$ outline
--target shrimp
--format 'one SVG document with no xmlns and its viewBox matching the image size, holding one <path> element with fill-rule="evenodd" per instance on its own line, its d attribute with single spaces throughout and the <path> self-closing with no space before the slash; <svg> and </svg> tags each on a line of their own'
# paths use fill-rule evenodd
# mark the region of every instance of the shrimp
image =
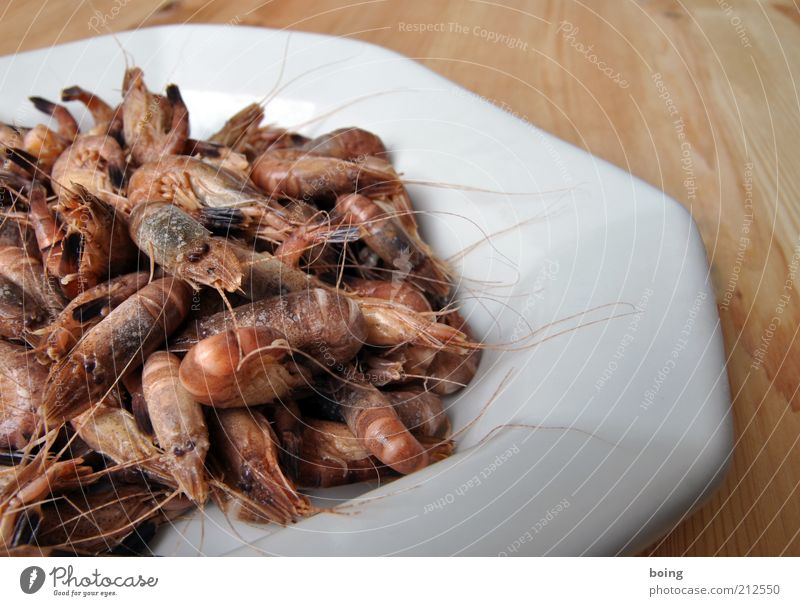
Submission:
<svg viewBox="0 0 800 606">
<path fill-rule="evenodd" d="M 266 418 L 258 412 L 252 410 L 233 409 L 220 411 L 211 417 L 211 432 L 214 456 L 223 470 L 225 483 L 231 488 L 234 495 L 239 493 L 246 499 L 244 507 L 251 516 L 262 517 L 283 525 L 291 523 L 312 513 L 313 509 L 305 496 L 299 494 L 289 479 L 285 477 L 279 465 L 277 439 Z"/>
<path fill-rule="evenodd" d="M 74 185 L 74 193 L 62 192 L 58 205 L 59 213 L 63 219 L 66 234 L 62 251 L 62 258 L 75 259 L 68 264 L 76 267 L 74 272 L 61 276 L 61 288 L 70 299 L 87 289 L 93 287 L 108 277 L 109 271 L 120 272 L 129 271 L 137 260 L 138 255 L 131 241 L 125 221 L 120 218 L 115 209 L 80 185 Z"/>
<path fill-rule="evenodd" d="M 124 152 L 115 139 L 102 135 L 80 135 L 57 159 L 51 171 L 51 182 L 54 193 L 59 197 L 67 193 L 75 186 L 79 185 L 123 212 L 129 212 L 129 203 L 121 193 L 126 165 Z"/>
<path fill-rule="evenodd" d="M 368 188 L 374 194 L 394 194 L 402 185 L 395 172 L 387 169 L 385 163 L 378 163 L 367 161 L 356 162 L 314 155 L 298 149 L 269 150 L 254 160 L 251 175 L 252 181 L 271 196 L 284 197 L 307 200 L 334 196 Z"/>
<path fill-rule="evenodd" d="M 302 454 L 297 463 L 296 481 L 299 486 L 306 488 L 323 488 L 390 477 L 396 473 L 392 468 L 382 463 L 367 450 L 363 441 L 355 437 L 346 424 L 339 422 L 311 419 L 304 422 Z M 426 437 L 420 437 L 422 445 L 426 447 L 426 451 L 431 462 L 437 462 L 451 455 L 453 446 L 451 441 L 430 440 Z"/>
<path fill-rule="evenodd" d="M 350 194 L 338 197 L 334 212 L 360 228 L 361 237 L 367 246 L 380 257 L 389 268 L 398 272 L 427 292 L 440 297 L 448 297 L 451 287 L 450 271 L 442 261 L 438 260 L 426 246 L 422 245 L 421 239 L 410 235 L 395 218 L 394 214 L 383 209 L 380 204 L 361 194 Z"/>
<path fill-rule="evenodd" d="M 178 207 L 165 202 L 152 202 L 138 205 L 131 214 L 129 226 L 131 238 L 136 245 L 168 273 L 186 281 L 198 290 L 201 284 L 232 292 L 239 289 L 242 279 L 242 269 L 237 257 L 229 248 L 225 240 L 215 237 L 199 223 Z"/>
<path fill-rule="evenodd" d="M 10 339 L 24 341 L 33 344 L 39 340 L 32 332 L 47 319 L 47 314 L 38 302 L 27 297 L 22 289 L 4 276 L 0 276 L 0 336 Z"/>
<path fill-rule="evenodd" d="M 355 386 L 342 383 L 333 390 L 333 397 L 341 406 L 341 413 L 351 432 L 364 443 L 367 450 L 379 460 L 401 474 L 408 474 L 423 468 L 429 464 L 428 452 L 406 428 L 390 402 L 379 390 L 370 385 Z"/>
<path fill-rule="evenodd" d="M 40 260 L 22 248 L 14 246 L 0 246 L 0 275 L 17 285 L 23 292 L 47 312 L 49 318 L 55 318 L 64 307 L 64 300 L 57 288 L 48 281 L 44 268 Z"/>
<path fill-rule="evenodd" d="M 79 101 L 88 109 L 94 119 L 95 125 L 86 133 L 90 135 L 106 135 L 117 139 L 121 137 L 123 125 L 121 107 L 113 108 L 92 93 L 78 86 L 72 86 L 62 90 L 61 95 L 62 102 Z"/>
<path fill-rule="evenodd" d="M 68 356 L 52 367 L 44 392 L 43 407 L 45 418 L 50 422 L 67 420 L 76 416 L 103 397 L 121 374 L 135 369 L 175 330 L 185 317 L 191 303 L 191 290 L 188 285 L 174 278 L 166 278 L 152 282 L 127 299 L 87 332 Z"/>
<path fill-rule="evenodd" d="M 164 156 L 182 153 L 189 132 L 189 114 L 180 94 L 178 87 L 171 83 L 166 90 L 166 98 L 151 93 L 145 86 L 142 69 L 133 68 L 126 70 L 123 82 L 123 97 L 122 110 L 124 138 L 134 161 L 138 164 L 155 161 Z"/>
<path fill-rule="evenodd" d="M 264 108 L 259 104 L 255 103 L 251 103 L 238 112 L 227 121 L 221 129 L 209 138 L 210 142 L 219 144 L 237 151 L 243 151 L 248 138 L 252 133 L 256 132 L 264 117 Z"/>
<path fill-rule="evenodd" d="M 286 264 L 280 259 L 267 252 L 258 252 L 248 247 L 231 243 L 231 248 L 241 263 L 243 270 L 241 289 L 245 296 L 252 301 L 260 300 L 273 295 L 296 292 L 313 288 L 327 288 L 324 284 L 313 276 L 297 268 L 291 267 Z"/>
<path fill-rule="evenodd" d="M 36 362 L 31 352 L 22 346 L 9 343 L 0 338 L 0 449 L 22 450 L 37 433 L 40 418 L 39 413 L 42 401 L 41 387 L 47 382 L 47 369 Z"/>
<path fill-rule="evenodd" d="M 128 543 L 138 546 L 152 536 L 159 525 L 180 515 L 191 506 L 190 502 L 174 498 L 172 491 L 144 484 L 102 483 L 87 491 L 83 490 L 68 493 L 42 507 L 43 519 L 35 538 L 39 545 L 55 547 L 89 555 L 108 553 L 127 555 L 138 553 L 137 549 L 129 548 Z"/>
<path fill-rule="evenodd" d="M 206 163 L 228 171 L 240 177 L 242 182 L 246 182 L 249 169 L 249 163 L 245 155 L 223 145 L 201 140 L 187 139 L 183 154 L 186 156 L 192 156 Z"/>
<path fill-rule="evenodd" d="M 418 387 L 409 387 L 399 391 L 386 391 L 382 393 L 391 403 L 401 420 L 413 435 L 426 437 L 446 439 L 450 436 L 451 426 L 441 398 L 436 394 Z"/>
<path fill-rule="evenodd" d="M 115 308 L 147 284 L 149 276 L 145 271 L 120 276 L 84 291 L 71 301 L 67 306 L 49 325 L 38 331 L 42 338 L 42 344 L 39 348 L 40 354 L 53 361 L 59 361 L 71 350 L 85 333 L 104 318 Z"/>
<path fill-rule="evenodd" d="M 72 141 L 79 133 L 78 123 L 66 107 L 52 102 L 40 97 L 33 96 L 28 98 L 38 110 L 52 117 L 55 121 L 57 125 L 57 134 L 67 141 Z"/>
<path fill-rule="evenodd" d="M 208 494 L 204 463 L 209 447 L 209 437 L 201 406 L 196 402 L 181 384 L 179 377 L 180 360 L 170 353 L 161 351 L 151 354 L 144 366 L 142 374 L 143 392 L 153 429 L 160 446 L 165 452 L 165 458 L 181 490 L 195 502 L 201 504 L 206 501 Z"/>
<path fill-rule="evenodd" d="M 33 181 L 29 187 L 29 216 L 36 238 L 44 266 L 48 275 L 60 279 L 77 271 L 78 267 L 78 262 L 74 255 L 65 254 L 65 246 L 66 232 L 48 205 L 46 192 L 43 186 Z"/>
<path fill-rule="evenodd" d="M 305 488 L 319 488 L 336 486 L 358 482 L 379 479 L 384 476 L 392 474 L 392 469 L 384 465 L 367 450 L 362 440 L 357 439 L 344 423 L 311 419 L 304 421 L 302 436 L 303 448 L 295 463 L 296 470 L 294 477 L 298 485 Z"/>
<path fill-rule="evenodd" d="M 362 360 L 369 370 L 366 375 L 370 382 L 377 386 L 385 385 L 389 383 L 407 381 L 410 375 L 414 377 L 424 376 L 428 367 L 440 348 L 413 343 L 402 345 L 393 345 L 389 351 L 377 351 Z M 359 296 L 375 299 L 382 299 L 396 304 L 393 309 L 399 313 L 405 307 L 416 313 L 412 315 L 406 311 L 404 315 L 410 318 L 414 317 L 423 322 L 425 314 L 431 315 L 432 309 L 422 292 L 408 282 L 397 280 L 389 281 L 356 279 L 348 282 L 349 288 Z M 437 322 L 430 328 L 422 328 L 427 333 L 443 330 Z M 382 316 L 390 312 L 374 307 L 375 314 Z M 383 337 L 373 337 L 373 342 L 380 341 Z M 441 334 L 442 340 L 447 340 L 448 336 Z"/>
<path fill-rule="evenodd" d="M 479 347 L 461 353 L 443 350 L 437 353 L 427 370 L 429 389 L 438 395 L 449 395 L 458 391 L 471 382 L 477 372 L 481 357 L 481 351 Z M 452 311 L 444 316 L 444 321 L 450 326 L 457 330 L 461 331 L 472 341 L 472 336 L 464 318 L 458 311 Z"/>
<path fill-rule="evenodd" d="M 35 507 L 48 496 L 89 484 L 87 478 L 92 472 L 91 468 L 82 464 L 81 458 L 55 462 L 48 460 L 45 451 L 41 451 L 32 461 L 18 465 L 13 468 L 14 480 L 0 491 L 0 548 L 7 550 L 27 542 L 21 536 L 24 528 L 30 525 L 30 510 Z M 40 521 L 45 516 L 35 515 Z"/>
<path fill-rule="evenodd" d="M 368 131 L 355 127 L 348 127 L 335 130 L 317 137 L 304 144 L 300 149 L 311 154 L 351 161 L 356 161 L 368 156 L 382 156 L 386 154 L 386 148 L 378 136 Z"/>
<path fill-rule="evenodd" d="M 318 358 L 329 366 L 341 365 L 353 358 L 359 351 L 365 339 L 367 330 L 363 316 L 355 302 L 344 296 L 324 289 L 313 289 L 265 299 L 234 308 L 234 323 L 228 311 L 200 319 L 171 342 L 171 351 L 185 351 L 199 341 L 224 332 L 232 326 L 264 329 L 261 345 L 269 345 L 262 340 L 271 336 L 284 339 L 289 347 L 300 350 Z"/>
<path fill-rule="evenodd" d="M 177 485 L 170 467 L 163 454 L 144 433 L 139 430 L 131 413 L 122 408 L 108 405 L 104 402 L 100 402 L 72 419 L 70 423 L 77 434 L 89 447 L 123 467 L 139 469 L 158 482 L 171 486 Z"/>
<path fill-rule="evenodd" d="M 312 220 L 317 214 L 313 208 L 304 204 L 282 205 L 265 195 L 253 186 L 245 176 L 196 158 L 184 156 L 171 156 L 139 167 L 130 178 L 127 190 L 129 204 L 132 208 L 151 200 L 171 202 L 197 217 L 200 222 L 211 228 L 218 226 L 225 230 L 233 228 L 253 231 L 253 235 L 271 241 L 281 241 L 297 226 Z"/>
<path fill-rule="evenodd" d="M 297 388 L 310 384 L 311 374 L 287 358 L 290 350 L 285 340 L 279 338 L 278 334 L 270 328 L 248 328 L 234 329 L 203 339 L 190 349 L 180 365 L 180 381 L 192 398 L 204 404 L 220 409 L 266 404 L 285 397 Z"/>
</svg>

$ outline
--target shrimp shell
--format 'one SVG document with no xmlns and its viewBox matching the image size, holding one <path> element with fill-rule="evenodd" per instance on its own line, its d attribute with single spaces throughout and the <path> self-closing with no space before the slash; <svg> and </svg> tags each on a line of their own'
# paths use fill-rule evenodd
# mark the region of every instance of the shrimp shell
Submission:
<svg viewBox="0 0 800 606">
<path fill-rule="evenodd" d="M 289 479 L 285 477 L 279 465 L 277 439 L 266 418 L 254 410 L 233 409 L 220 411 L 210 419 L 214 458 L 219 462 L 224 472 L 225 482 L 252 502 L 244 506 L 251 516 L 263 517 L 283 525 L 293 522 L 312 513 L 313 509 L 305 496 L 299 494 Z"/>
<path fill-rule="evenodd" d="M 47 420 L 53 422 L 67 420 L 79 414 L 103 397 L 121 374 L 136 369 L 166 338 L 185 318 L 191 303 L 191 289 L 184 283 L 173 278 L 166 278 L 152 282 L 127 299 L 86 334 L 68 356 L 53 367 L 45 389 L 43 407 Z"/>
<path fill-rule="evenodd" d="M 206 481 L 204 463 L 209 447 L 209 437 L 201 406 L 196 402 L 181 384 L 179 377 L 180 359 L 167 352 L 160 351 L 149 355 L 142 372 L 142 385 L 149 415 L 159 445 L 165 452 L 165 458 L 180 488 L 196 503 L 204 503 L 208 496 L 208 485 Z"/>
</svg>

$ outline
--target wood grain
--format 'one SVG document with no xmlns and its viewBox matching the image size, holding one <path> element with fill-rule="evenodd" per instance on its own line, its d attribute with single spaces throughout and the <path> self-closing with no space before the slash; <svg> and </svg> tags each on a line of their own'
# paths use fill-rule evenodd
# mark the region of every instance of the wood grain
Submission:
<svg viewBox="0 0 800 606">
<path fill-rule="evenodd" d="M 796 85 L 800 79 L 800 12 L 792 0 L 701 0 L 683 3 L 676 0 L 532 1 L 527 2 L 374 0 L 346 3 L 327 0 L 259 1 L 177 0 L 11 1 L 0 2 L 0 53 L 7 54 L 105 33 L 159 24 L 209 22 L 297 29 L 358 38 L 397 50 L 552 133 L 618 165 L 669 193 L 687 206 L 699 224 L 711 263 L 727 351 L 737 444 L 730 473 L 718 494 L 649 550 L 655 555 L 800 555 L 800 464 L 800 417 L 790 410 L 800 406 L 800 348 L 797 337 L 800 296 L 795 282 L 800 254 L 800 102 Z M 676 121 L 684 128 L 690 151 L 691 172 L 682 163 Z M 445 23 L 444 31 L 408 32 L 407 23 Z M 626 82 L 623 87 L 600 69 L 599 61 Z M 490 41 L 489 32 L 505 39 Z"/>
</svg>

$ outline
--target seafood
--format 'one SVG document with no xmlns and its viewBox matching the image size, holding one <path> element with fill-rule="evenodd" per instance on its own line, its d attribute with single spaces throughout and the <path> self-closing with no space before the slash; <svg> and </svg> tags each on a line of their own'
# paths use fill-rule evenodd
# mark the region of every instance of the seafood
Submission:
<svg viewBox="0 0 800 606">
<path fill-rule="evenodd" d="M 191 507 L 191 503 L 173 498 L 174 493 L 166 489 L 140 484 L 107 483 L 95 485 L 88 491 L 76 491 L 70 492 L 42 507 L 42 522 L 37 530 L 35 539 L 39 545 L 59 548 L 81 554 L 90 555 L 112 552 L 121 555 L 131 555 L 140 551 L 130 546 L 140 543 L 153 535 L 157 526 L 177 517 Z"/>
<path fill-rule="evenodd" d="M 201 284 L 233 292 L 240 288 L 242 277 L 242 270 L 237 257 L 229 248 L 225 240 L 214 237 L 204 227 L 178 207 L 164 202 L 150 202 L 136 206 L 130 217 L 130 234 L 133 242 L 157 264 L 170 274 L 187 282 L 197 289 Z"/>
<path fill-rule="evenodd" d="M 165 278 L 152 282 L 127 299 L 87 332 L 68 356 L 53 366 L 44 393 L 43 410 L 47 419 L 54 422 L 67 420 L 76 416 L 103 398 L 119 376 L 142 365 L 146 357 L 155 350 L 181 322 L 187 314 L 191 299 L 191 291 L 188 285 L 173 278 Z"/>
<path fill-rule="evenodd" d="M 62 270 L 65 259 L 74 272 L 59 276 L 62 289 L 69 298 L 73 298 L 87 289 L 95 286 L 108 276 L 110 269 L 123 273 L 130 270 L 138 259 L 138 253 L 132 245 L 125 221 L 121 219 L 115 209 L 80 185 L 74 185 L 74 191 L 60 197 L 58 205 L 59 214 L 63 219 L 65 234 L 61 250 Z"/>
<path fill-rule="evenodd" d="M 426 246 L 421 246 L 421 240 L 409 234 L 395 218 L 394 214 L 386 211 L 375 201 L 361 194 L 348 194 L 338 198 L 334 212 L 360 228 L 361 236 L 369 248 L 374 252 L 392 269 L 408 280 L 414 281 L 421 289 L 446 298 L 450 291 L 449 271 L 442 261 L 435 258 Z"/>
<path fill-rule="evenodd" d="M 396 475 L 395 471 L 375 458 L 366 448 L 363 441 L 355 437 L 346 424 L 333 421 L 309 419 L 304 422 L 302 455 L 297 459 L 295 477 L 298 485 L 304 488 L 319 488 L 380 479 Z M 420 437 L 421 442 L 425 447 L 431 461 L 442 460 L 452 453 L 453 445 L 450 441 L 431 440 L 425 437 Z"/>
<path fill-rule="evenodd" d="M 79 101 L 88 109 L 94 119 L 95 125 L 85 134 L 92 135 L 107 135 L 116 139 L 120 139 L 122 128 L 122 115 L 120 107 L 113 108 L 92 93 L 78 86 L 72 86 L 62 90 L 61 97 L 62 102 Z"/>
<path fill-rule="evenodd" d="M 266 404 L 287 396 L 294 390 L 310 383 L 311 374 L 290 359 L 290 348 L 284 339 L 279 338 L 278 333 L 267 327 L 249 327 L 229 330 L 200 341 L 190 349 L 180 365 L 180 381 L 189 394 L 201 403 L 220 409 Z"/>
<path fill-rule="evenodd" d="M 455 393 L 471 382 L 477 372 L 481 357 L 481 351 L 479 347 L 461 353 L 452 351 L 443 350 L 437 353 L 427 370 L 429 381 L 429 389 L 438 395 L 449 395 Z M 455 310 L 445 315 L 444 320 L 450 326 L 459 331 L 468 331 L 467 335 L 472 341 L 466 321 L 460 313 Z"/>
<path fill-rule="evenodd" d="M 436 394 L 419 387 L 408 387 L 400 391 L 386 391 L 382 394 L 387 398 L 394 408 L 401 420 L 411 433 L 420 438 L 420 436 L 445 439 L 449 437 L 451 428 L 444 405 L 440 397 Z"/>
<path fill-rule="evenodd" d="M 211 417 L 211 432 L 214 457 L 222 468 L 225 482 L 235 494 L 240 494 L 246 499 L 244 507 L 251 516 L 263 518 L 284 525 L 295 521 L 312 513 L 312 508 L 306 497 L 298 493 L 290 480 L 285 476 L 280 467 L 277 440 L 266 418 L 256 411 L 239 409 L 221 410 Z"/>
<path fill-rule="evenodd" d="M 13 283 L 47 312 L 49 317 L 56 317 L 64 307 L 64 300 L 57 287 L 50 283 L 40 260 L 24 249 L 14 246 L 0 246 L 0 275 Z"/>
<path fill-rule="evenodd" d="M 125 154 L 116 139 L 103 135 L 80 135 L 65 151 L 61 153 L 52 168 L 51 177 L 52 189 L 58 197 L 79 185 L 94 195 L 124 212 L 129 212 L 128 199 L 120 194 L 124 179 L 126 165 Z"/>
<path fill-rule="evenodd" d="M 237 151 L 243 151 L 246 141 L 251 134 L 257 131 L 264 117 L 264 108 L 259 104 L 253 103 L 248 105 L 238 112 L 227 121 L 220 130 L 209 138 L 210 142 L 219 144 Z"/>
<path fill-rule="evenodd" d="M 429 462 L 428 452 L 408 430 L 401 420 L 389 400 L 377 389 L 370 385 L 355 386 L 343 383 L 333 389 L 333 399 L 341 406 L 341 413 L 351 432 L 362 441 L 367 450 L 379 460 L 401 474 L 408 474 L 427 466 Z"/>
<path fill-rule="evenodd" d="M 332 365 L 343 364 L 352 358 L 362 346 L 366 333 L 364 319 L 357 304 L 345 296 L 323 289 L 312 289 L 261 300 L 235 308 L 232 320 L 229 312 L 223 312 L 198 320 L 193 326 L 189 326 L 171 342 L 172 351 L 184 351 L 198 342 L 237 326 L 242 328 L 265 329 L 264 337 L 270 332 L 278 338 L 284 339 L 289 347 L 311 354 Z"/>
<path fill-rule="evenodd" d="M 54 320 L 37 332 L 42 338 L 43 343 L 39 348 L 42 354 L 51 360 L 58 361 L 68 354 L 86 332 L 109 314 L 116 307 L 147 284 L 149 276 L 145 271 L 120 276 L 86 290 L 74 298 Z"/>
<path fill-rule="evenodd" d="M 104 402 L 100 402 L 88 410 L 76 416 L 71 420 L 71 424 L 80 438 L 95 451 L 107 457 L 122 467 L 139 469 L 155 480 L 168 485 L 174 485 L 175 481 L 171 469 L 161 450 L 156 447 L 147 435 L 140 432 L 131 413 L 122 408 L 108 405 Z"/>
<path fill-rule="evenodd" d="M 355 127 L 348 127 L 338 129 L 314 138 L 304 144 L 300 149 L 311 154 L 352 161 L 356 161 L 369 156 L 382 156 L 386 154 L 386 148 L 378 136 L 368 131 Z"/>
<path fill-rule="evenodd" d="M 141 555 L 160 526 L 212 500 L 231 519 L 288 525 L 318 511 L 296 487 L 323 488 L 364 481 L 389 481 L 450 457 L 455 447 L 443 395 L 455 392 L 476 375 L 481 349 L 451 297 L 452 273 L 420 236 L 411 197 L 380 136 L 353 125 L 311 138 L 264 121 L 265 107 L 254 102 L 241 109 L 210 137 L 189 132 L 189 112 L 177 86 L 170 83 L 162 94 L 147 89 L 142 70 L 133 66 L 124 73 L 121 102 L 116 107 L 77 85 L 61 89 L 61 102 L 79 102 L 91 113 L 95 124 L 83 133 L 66 107 L 37 96 L 30 101 L 50 119 L 29 129 L 0 124 L 0 555 Z"/>
<path fill-rule="evenodd" d="M 122 106 L 123 129 L 125 142 L 129 146 L 132 159 L 138 164 L 156 161 L 167 155 L 180 153 L 184 147 L 189 131 L 189 114 L 177 86 L 170 84 L 166 90 L 166 98 L 152 93 L 146 88 L 142 70 L 137 67 L 126 70 L 122 87 L 124 98 Z"/>
<path fill-rule="evenodd" d="M 152 426 L 160 447 L 165 451 L 164 457 L 182 491 L 196 503 L 205 503 L 208 493 L 204 463 L 209 447 L 208 432 L 201 407 L 183 387 L 178 376 L 181 361 L 175 356 L 164 351 L 151 354 L 144 366 L 142 373 L 142 388 Z"/>
<path fill-rule="evenodd" d="M 48 496 L 91 484 L 88 476 L 93 472 L 90 467 L 83 465 L 82 459 L 72 459 L 54 462 L 48 460 L 44 453 L 40 453 L 34 460 L 12 467 L 13 480 L 0 490 L 0 548 L 8 550 L 27 543 L 33 538 L 30 534 L 44 517 L 38 512 L 39 504 Z"/>
<path fill-rule="evenodd" d="M 396 193 L 402 185 L 394 172 L 385 170 L 385 164 L 367 161 L 357 162 L 315 155 L 299 149 L 273 149 L 265 152 L 254 161 L 250 177 L 255 184 L 272 196 L 279 196 L 296 199 L 309 200 L 320 197 L 328 197 L 360 191 L 368 188 L 372 195 L 390 195 Z"/>
<path fill-rule="evenodd" d="M 47 318 L 47 314 L 36 301 L 26 297 L 24 292 L 13 282 L 0 275 L 0 336 L 10 339 L 35 343 L 37 339 L 31 332 Z"/>
<path fill-rule="evenodd" d="M 31 439 L 40 429 L 41 386 L 47 381 L 47 369 L 37 363 L 31 351 L 20 345 L 13 344 L 0 339 L 0 449 L 20 450 L 25 448 Z"/>
</svg>

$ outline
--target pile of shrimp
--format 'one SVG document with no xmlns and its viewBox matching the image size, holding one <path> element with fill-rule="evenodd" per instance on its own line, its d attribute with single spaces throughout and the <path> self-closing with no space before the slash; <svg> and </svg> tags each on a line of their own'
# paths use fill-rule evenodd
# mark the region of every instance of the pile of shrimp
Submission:
<svg viewBox="0 0 800 606">
<path fill-rule="evenodd" d="M 161 94 L 147 89 L 143 72 L 134 66 L 124 72 L 121 103 L 115 107 L 76 85 L 62 90 L 61 104 L 34 96 L 31 103 L 50 119 L 29 129 L 0 123 L 0 553 L 15 555 L 142 553 L 157 528 L 213 501 L 234 519 L 287 525 L 317 512 L 304 490 L 409 475 L 452 454 L 453 436 L 442 397 L 464 388 L 476 373 L 481 351 L 454 302 L 452 272 L 421 238 L 412 201 L 379 136 L 358 128 L 343 128 L 312 139 L 264 122 L 264 108 L 256 103 L 243 108 L 206 140 L 191 139 L 188 107 L 174 83 Z M 66 104 L 82 103 L 94 119 L 94 126 L 83 133 Z"/>
</svg>

